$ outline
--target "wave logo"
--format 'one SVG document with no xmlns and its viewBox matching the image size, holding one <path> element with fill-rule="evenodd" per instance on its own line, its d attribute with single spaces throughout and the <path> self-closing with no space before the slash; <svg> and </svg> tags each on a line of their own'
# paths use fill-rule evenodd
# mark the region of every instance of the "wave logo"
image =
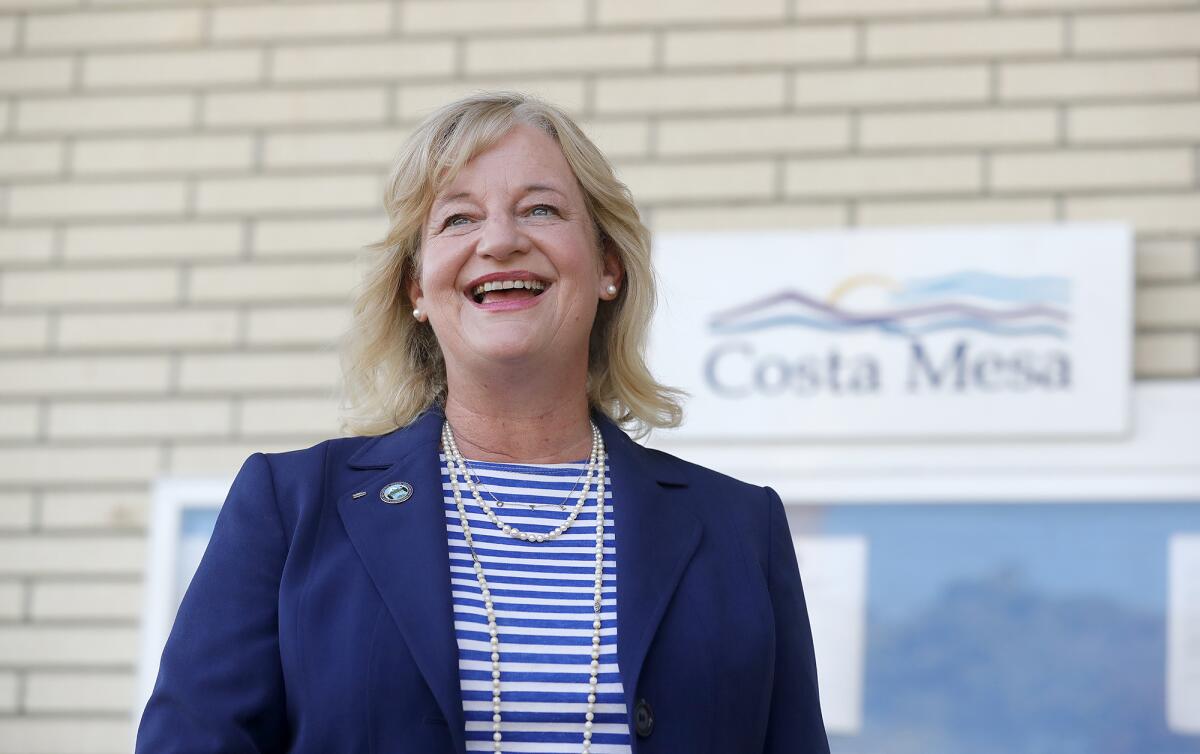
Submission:
<svg viewBox="0 0 1200 754">
<path fill-rule="evenodd" d="M 722 335 L 743 334 L 779 328 L 798 327 L 834 332 L 876 331 L 889 335 L 912 338 L 945 330 L 972 330 L 998 336 L 1043 335 L 1065 340 L 1069 321 L 1069 279 L 1053 276 L 1007 276 L 982 271 L 964 270 L 941 276 L 898 280 L 883 275 L 859 274 L 844 279 L 822 300 L 791 288 L 749 303 L 714 314 L 708 322 L 712 333 Z"/>
</svg>

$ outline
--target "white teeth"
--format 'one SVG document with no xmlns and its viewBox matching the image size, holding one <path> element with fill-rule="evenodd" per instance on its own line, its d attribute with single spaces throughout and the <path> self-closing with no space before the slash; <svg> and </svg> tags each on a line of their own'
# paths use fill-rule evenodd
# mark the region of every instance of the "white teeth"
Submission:
<svg viewBox="0 0 1200 754">
<path fill-rule="evenodd" d="M 522 288 L 537 291 L 545 290 L 545 283 L 535 280 L 506 280 L 504 281 L 493 281 L 485 283 L 475 287 L 472 292 L 472 296 L 496 290 L 501 290 L 517 288 Z"/>
</svg>

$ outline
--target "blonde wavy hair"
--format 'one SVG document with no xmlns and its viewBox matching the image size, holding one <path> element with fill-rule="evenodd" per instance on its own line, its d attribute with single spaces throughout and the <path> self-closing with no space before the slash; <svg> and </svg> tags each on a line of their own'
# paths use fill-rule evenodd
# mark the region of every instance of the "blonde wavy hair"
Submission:
<svg viewBox="0 0 1200 754">
<path fill-rule="evenodd" d="M 539 128 L 556 140 L 578 181 L 597 234 L 598 248 L 616 252 L 624 269 L 624 282 L 616 299 L 600 302 L 590 336 L 587 393 L 590 404 L 638 437 L 654 428 L 679 426 L 683 392 L 657 383 L 643 360 L 648 330 L 657 297 L 650 253 L 650 233 L 641 220 L 628 188 L 616 178 L 609 161 L 566 114 L 547 102 L 522 93 L 501 91 L 478 93 L 447 104 L 423 120 L 405 143 L 389 174 L 383 197 L 390 224 L 384 239 L 362 247 L 374 253 L 355 298 L 351 325 L 341 340 L 341 426 L 351 434 L 381 434 L 409 424 L 432 405 L 445 403 L 447 386 L 444 358 L 431 326 L 413 319 L 406 284 L 420 274 L 422 229 L 435 196 L 475 156 L 487 150 L 519 122 Z"/>
</svg>

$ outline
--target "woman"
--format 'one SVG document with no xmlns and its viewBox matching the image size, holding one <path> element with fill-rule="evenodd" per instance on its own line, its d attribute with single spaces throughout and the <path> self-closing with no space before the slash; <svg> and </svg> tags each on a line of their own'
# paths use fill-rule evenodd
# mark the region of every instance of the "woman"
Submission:
<svg viewBox="0 0 1200 754">
<path fill-rule="evenodd" d="M 599 151 L 561 111 L 524 95 L 497 93 L 467 97 L 431 115 L 408 141 L 385 194 L 392 225 L 358 300 L 344 355 L 350 436 L 302 450 L 249 457 L 233 482 L 208 549 L 181 605 L 138 736 L 138 752 L 456 752 L 473 751 L 672 752 L 827 752 L 808 617 L 788 525 L 778 494 L 640 446 L 625 434 L 679 423 L 675 393 L 653 381 L 641 358 L 654 297 L 648 235 L 629 195 Z"/>
</svg>

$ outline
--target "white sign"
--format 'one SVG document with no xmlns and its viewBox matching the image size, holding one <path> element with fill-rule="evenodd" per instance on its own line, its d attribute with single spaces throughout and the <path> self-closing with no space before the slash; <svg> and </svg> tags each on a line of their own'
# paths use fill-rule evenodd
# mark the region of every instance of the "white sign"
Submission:
<svg viewBox="0 0 1200 754">
<path fill-rule="evenodd" d="M 658 379 L 690 393 L 685 426 L 676 431 L 687 437 L 776 439 L 1111 435 L 1129 430 L 1133 269 L 1131 234 L 1125 225 L 1092 224 L 853 231 L 665 234 L 655 237 L 654 255 L 662 295 L 651 338 L 650 363 Z"/>
<path fill-rule="evenodd" d="M 1167 726 L 1174 732 L 1193 735 L 1200 734 L 1200 533 L 1172 534 L 1169 543 L 1167 630 Z"/>
<path fill-rule="evenodd" d="M 866 619 L 867 543 L 865 538 L 856 536 L 802 536 L 793 538 L 799 564 L 812 631 L 817 664 L 820 701 L 827 732 L 841 734 L 857 734 L 862 726 Z"/>
</svg>

